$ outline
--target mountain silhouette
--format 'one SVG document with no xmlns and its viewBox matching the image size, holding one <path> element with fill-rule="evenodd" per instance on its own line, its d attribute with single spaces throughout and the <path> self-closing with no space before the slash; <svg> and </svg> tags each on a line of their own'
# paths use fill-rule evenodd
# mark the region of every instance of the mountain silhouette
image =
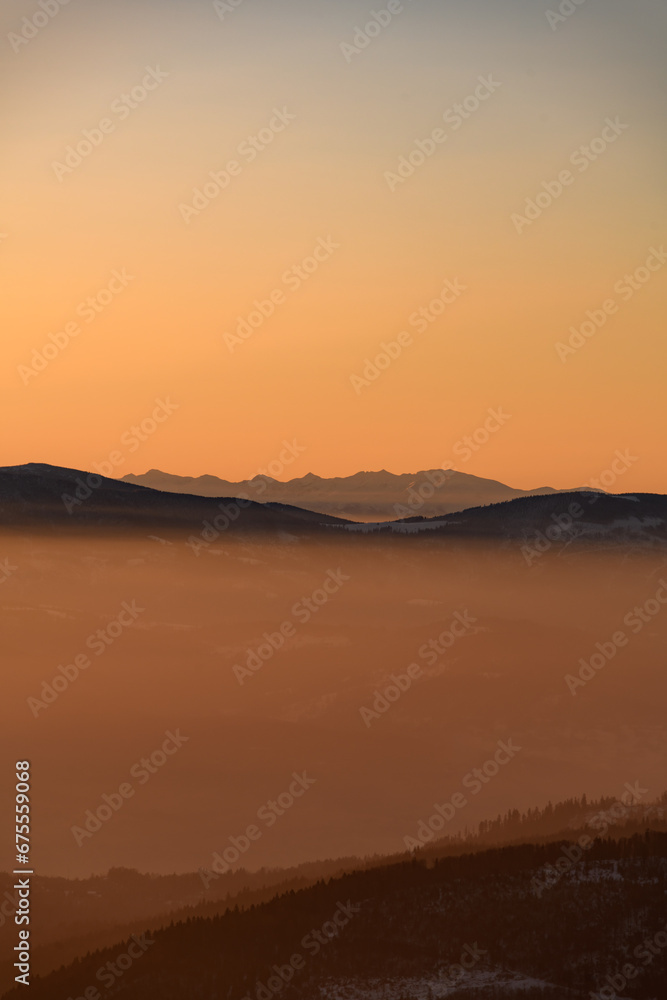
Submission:
<svg viewBox="0 0 667 1000">
<path fill-rule="evenodd" d="M 626 543 L 644 548 L 661 547 L 667 540 L 667 497 L 660 494 L 630 494 L 614 495 L 581 491 L 544 493 L 505 500 L 434 517 L 419 515 L 374 522 L 350 520 L 277 501 L 257 502 L 238 491 L 214 497 L 170 492 L 82 471 L 32 463 L 20 466 L 0 468 L 0 524 L 19 526 L 84 527 L 108 531 L 131 530 L 156 531 L 183 530 L 215 534 L 221 531 L 277 533 L 292 539 L 308 533 L 325 533 L 334 538 L 337 532 L 366 534 L 442 536 L 448 540 L 517 540 L 549 547 L 578 541 L 595 544 Z M 364 473 L 359 476 L 383 477 L 386 473 Z"/>
<path fill-rule="evenodd" d="M 638 988 L 631 996 L 646 1000 L 662 996 L 667 970 L 664 946 L 647 949 L 664 927 L 664 874 L 667 834 L 649 831 L 620 840 L 590 838 L 585 850 L 569 842 L 519 845 L 427 861 L 414 859 L 346 874 L 297 891 L 289 890 L 272 900 L 207 919 L 190 918 L 155 931 L 139 930 L 126 939 L 31 982 L 31 996 L 38 1000 L 84 996 L 85 990 L 100 982 L 131 1000 L 195 1000 L 222 997 L 267 1000 L 279 992 L 287 1000 L 308 1000 L 315 997 L 405 1000 L 410 997 L 522 1000 L 583 1000 L 609 984 L 632 959 Z M 6 994 L 7 1000 L 23 995 L 18 987 Z"/>
<path fill-rule="evenodd" d="M 181 477 L 153 469 L 142 475 L 126 475 L 122 481 L 163 491 L 208 496 L 230 496 L 243 494 L 255 500 L 287 503 L 319 512 L 358 521 L 388 520 L 415 515 L 430 517 L 459 511 L 469 508 L 524 497 L 566 492 L 547 487 L 530 490 L 515 489 L 500 482 L 452 470 L 436 469 L 397 475 L 384 470 L 374 472 L 363 471 L 347 477 L 323 478 L 312 473 L 282 483 L 268 476 L 257 476 L 250 480 L 231 482 L 209 475 L 197 477 Z"/>
<path fill-rule="evenodd" d="M 153 528 L 158 529 L 179 528 L 203 531 L 206 524 L 268 532 L 313 528 L 329 523 L 338 523 L 338 519 L 283 504 L 263 504 L 250 500 L 236 499 L 233 493 L 214 498 L 164 492 L 86 472 L 37 463 L 0 468 L 0 524 L 42 526 L 84 526 L 108 530 Z"/>
</svg>

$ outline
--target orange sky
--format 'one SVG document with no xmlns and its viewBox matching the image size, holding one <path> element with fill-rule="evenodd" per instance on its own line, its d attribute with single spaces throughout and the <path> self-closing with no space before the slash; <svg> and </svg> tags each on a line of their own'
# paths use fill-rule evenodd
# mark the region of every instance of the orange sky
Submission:
<svg viewBox="0 0 667 1000">
<path fill-rule="evenodd" d="M 667 263 L 658 252 L 665 237 L 661 95 L 665 73 L 657 40 L 665 11 L 652 0 L 640 0 L 641 19 L 617 4 L 584 6 L 553 31 L 540 4 L 518 1 L 512 19 L 485 0 L 447 5 L 407 2 L 362 50 L 346 51 L 370 14 L 351 0 L 328 6 L 246 0 L 221 20 L 211 5 L 150 1 L 67 5 L 29 40 L 16 42 L 27 6 L 14 0 L 4 5 L 6 88 L 13 96 L 1 166 L 2 365 L 0 371 L 0 414 L 5 430 L 0 465 L 36 461 L 90 469 L 116 452 L 116 475 L 156 468 L 180 474 L 246 478 L 278 456 L 286 439 L 305 449 L 280 479 L 315 472 L 326 477 L 385 467 L 396 473 L 447 465 L 522 487 L 583 485 L 610 468 L 618 449 L 633 459 L 612 490 L 667 491 L 662 451 L 665 421 L 663 324 Z M 457 442 L 476 432 L 499 406 L 510 418 L 466 461 L 453 462 Z M 182 206 L 232 160 L 230 183 L 195 214 Z M 446 281 L 466 289 L 421 331 L 417 312 L 439 297 Z M 365 363 L 402 337 L 403 347 L 376 379 L 362 381 Z M 136 441 L 131 428 L 150 418 L 159 398 L 178 405 L 169 418 Z M 240 321 L 274 294 L 273 310 L 246 339 L 233 339 Z M 563 347 L 591 310 L 602 326 L 569 353 Z M 97 142 L 77 164 L 65 152 L 86 137 Z M 542 207 L 530 224 L 516 220 L 540 191 Z M 558 197 L 545 194 L 564 170 L 571 172 Z M 102 292 L 96 315 L 84 303 Z M 466 119 L 454 109 L 468 98 Z"/>
</svg>

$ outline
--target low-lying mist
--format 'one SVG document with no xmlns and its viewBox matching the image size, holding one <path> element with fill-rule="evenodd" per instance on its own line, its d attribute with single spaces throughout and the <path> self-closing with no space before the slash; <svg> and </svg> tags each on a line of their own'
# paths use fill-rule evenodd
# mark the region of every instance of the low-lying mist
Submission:
<svg viewBox="0 0 667 1000">
<path fill-rule="evenodd" d="M 335 535 L 329 540 L 231 535 L 194 553 L 183 537 L 5 535 L 0 540 L 0 554 L 7 568 L 0 588 L 5 694 L 1 737 L 4 760 L 33 759 L 34 860 L 39 873 L 80 876 L 121 865 L 154 872 L 181 872 L 214 865 L 254 869 L 351 854 L 393 853 L 430 837 L 461 831 L 510 807 L 522 809 L 580 793 L 618 795 L 635 782 L 652 798 L 664 791 L 665 625 L 667 621 L 667 568 L 658 555 L 557 548 L 527 562 L 518 545 L 449 544 L 442 537 Z"/>
</svg>

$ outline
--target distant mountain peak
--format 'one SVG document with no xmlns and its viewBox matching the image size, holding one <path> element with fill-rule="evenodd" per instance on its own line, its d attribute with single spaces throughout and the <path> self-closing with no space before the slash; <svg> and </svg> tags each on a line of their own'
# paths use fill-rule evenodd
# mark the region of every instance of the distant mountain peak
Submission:
<svg viewBox="0 0 667 1000">
<path fill-rule="evenodd" d="M 379 470 L 361 470 L 349 476 L 324 478 L 312 472 L 284 482 L 265 475 L 257 475 L 249 480 L 231 482 L 208 475 L 195 478 L 173 476 L 154 469 L 142 476 L 126 475 L 123 481 L 169 492 L 215 497 L 247 495 L 258 502 L 285 504 L 355 521 L 376 522 L 403 519 L 413 516 L 431 518 L 522 497 L 568 492 L 546 487 L 535 490 L 516 489 L 498 481 L 451 469 L 435 469 L 395 474 L 383 468 Z"/>
</svg>

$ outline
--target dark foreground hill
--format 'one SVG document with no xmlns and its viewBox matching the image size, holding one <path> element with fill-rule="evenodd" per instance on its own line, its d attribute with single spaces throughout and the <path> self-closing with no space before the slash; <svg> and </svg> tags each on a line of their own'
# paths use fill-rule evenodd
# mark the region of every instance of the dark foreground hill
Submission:
<svg viewBox="0 0 667 1000">
<path fill-rule="evenodd" d="M 34 876 L 31 883 L 33 945 L 32 971 L 43 976 L 90 952 L 109 947 L 140 930 L 156 931 L 172 922 L 183 922 L 193 918 L 218 916 L 235 907 L 243 909 L 344 874 L 405 861 L 407 852 L 390 857 L 344 858 L 302 864 L 290 869 L 261 869 L 252 873 L 240 867 L 220 876 L 206 869 L 182 875 L 154 875 L 117 867 L 106 874 L 82 879 Z M 578 841 L 580 837 L 608 836 L 619 840 L 650 830 L 667 833 L 667 793 L 653 801 L 634 801 L 626 794 L 626 802 L 610 797 L 594 800 L 575 798 L 541 809 L 511 810 L 491 821 L 482 821 L 477 832 L 434 839 L 419 852 L 419 857 L 430 863 L 441 858 L 484 851 L 491 847 L 531 842 Z M 13 916 L 18 900 L 12 888 L 16 878 L 3 872 L 0 876 L 0 894 L 5 902 L 0 910 L 0 954 L 7 957 L 0 964 L 0 992 L 10 988 L 15 974 L 9 957 L 16 939 Z"/>
<path fill-rule="evenodd" d="M 0 468 L 0 524 L 14 528 L 38 528 L 120 530 L 180 529 L 201 533 L 241 529 L 262 532 L 288 532 L 296 528 L 302 531 L 317 530 L 325 523 L 344 523 L 328 516 L 278 504 L 267 504 L 231 497 L 211 498 L 167 493 L 81 471 L 31 463 L 23 466 Z"/>
<path fill-rule="evenodd" d="M 667 834 L 650 832 L 620 841 L 597 839 L 582 849 L 566 842 L 509 847 L 428 862 L 415 859 L 382 868 L 356 872 L 242 911 L 235 909 L 213 919 L 194 919 L 129 939 L 32 983 L 32 1000 L 110 995 L 120 988 L 125 1000 L 213 1000 L 217 998 L 268 1000 L 278 993 L 287 1000 L 360 1000 L 448 997 L 495 1000 L 575 1000 L 612 987 L 615 996 L 651 1000 L 662 996 L 667 973 L 665 893 L 667 889 Z M 20 987 L 6 995 L 13 1000 L 21 996 Z"/>
<path fill-rule="evenodd" d="M 661 547 L 667 540 L 667 497 L 660 494 L 623 494 L 615 495 L 587 492 L 573 492 L 522 498 L 471 509 L 437 518 L 415 517 L 400 519 L 392 523 L 339 525 L 346 532 L 393 534 L 422 534 L 428 531 L 463 540 L 524 541 L 538 552 L 543 552 L 553 547 L 575 543 L 597 543 L 601 545 L 623 542 L 644 547 Z"/>
<path fill-rule="evenodd" d="M 0 525 L 14 530 L 33 529 L 164 532 L 189 532 L 193 538 L 212 542 L 225 535 L 252 532 L 282 536 L 283 540 L 316 534 L 335 541 L 339 534 L 381 535 L 386 538 L 412 535 L 450 540 L 525 544 L 527 557 L 557 547 L 580 543 L 602 547 L 621 544 L 643 549 L 662 548 L 667 542 L 667 497 L 657 494 L 611 495 L 577 491 L 519 498 L 433 518 L 419 516 L 375 523 L 356 523 L 280 503 L 260 503 L 243 498 L 227 497 L 214 498 L 168 493 L 75 470 L 33 464 L 0 469 Z"/>
</svg>

